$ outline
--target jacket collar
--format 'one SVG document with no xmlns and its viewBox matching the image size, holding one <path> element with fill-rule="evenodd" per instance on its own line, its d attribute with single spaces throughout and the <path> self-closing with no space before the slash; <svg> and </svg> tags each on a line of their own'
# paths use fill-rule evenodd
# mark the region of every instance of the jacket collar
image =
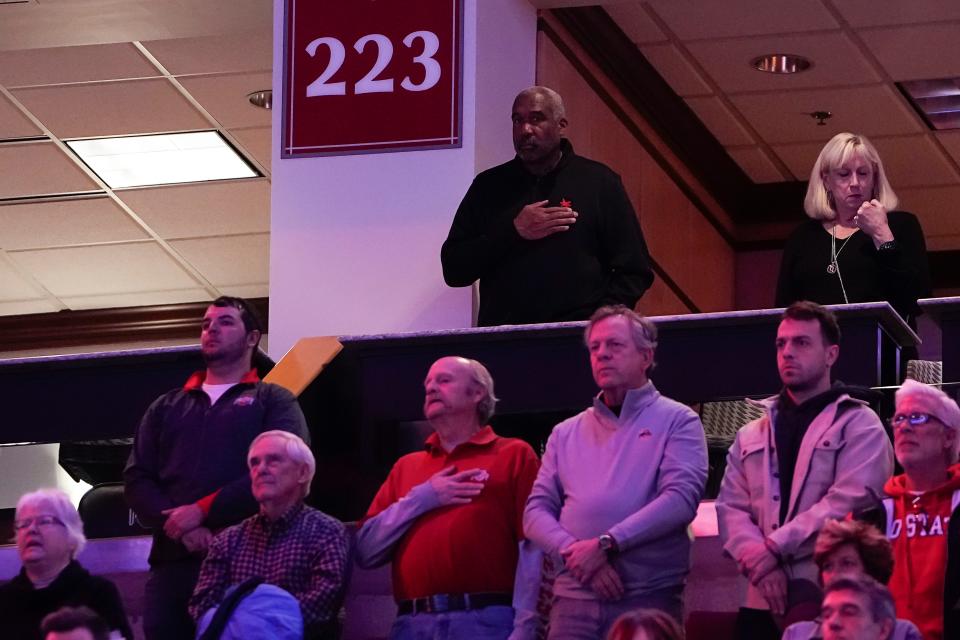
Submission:
<svg viewBox="0 0 960 640">
<path fill-rule="evenodd" d="M 183 389 L 187 391 L 200 389 L 206 380 L 207 370 L 201 370 L 193 373 L 184 384 Z M 258 383 L 260 379 L 255 368 L 251 368 L 238 383 Z"/>
<path fill-rule="evenodd" d="M 626 393 L 619 417 L 604 403 L 602 391 L 594 399 L 593 405 L 596 415 L 607 421 L 612 420 L 617 424 L 624 421 L 629 421 L 655 401 L 661 395 L 652 382 L 648 380 L 642 387 L 631 389 Z"/>
</svg>

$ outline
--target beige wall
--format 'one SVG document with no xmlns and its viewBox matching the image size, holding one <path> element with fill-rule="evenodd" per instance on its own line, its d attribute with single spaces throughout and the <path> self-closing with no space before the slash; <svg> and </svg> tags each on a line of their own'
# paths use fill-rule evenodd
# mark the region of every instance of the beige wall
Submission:
<svg viewBox="0 0 960 640">
<path fill-rule="evenodd" d="M 598 94 L 542 31 L 539 35 L 537 67 L 538 83 L 554 88 L 564 97 L 569 121 L 568 135 L 577 153 L 605 163 L 621 175 L 628 193 L 637 211 L 652 257 L 701 312 L 727 310 L 734 308 L 735 254 L 730 246 Z M 649 316 L 691 312 L 659 277 L 640 302 L 640 309 Z M 610 95 L 638 122 L 640 117 L 615 94 Z M 649 130 L 649 124 L 637 122 L 641 130 Z M 654 146 L 663 148 L 663 143 L 655 139 Z M 700 185 L 687 185 L 696 192 Z"/>
</svg>

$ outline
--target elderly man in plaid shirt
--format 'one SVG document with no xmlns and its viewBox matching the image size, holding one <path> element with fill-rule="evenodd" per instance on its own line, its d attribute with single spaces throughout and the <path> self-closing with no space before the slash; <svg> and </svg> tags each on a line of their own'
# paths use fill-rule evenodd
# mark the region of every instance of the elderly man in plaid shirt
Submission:
<svg viewBox="0 0 960 640">
<path fill-rule="evenodd" d="M 262 433 L 251 444 L 248 455 L 253 494 L 260 506 L 259 513 L 220 533 L 212 541 L 189 606 L 190 613 L 197 622 L 211 608 L 220 604 L 229 588 L 253 577 L 258 577 L 289 592 L 300 604 L 306 638 L 323 638 L 335 627 L 338 608 L 343 595 L 348 555 L 348 537 L 342 522 L 304 504 L 315 470 L 315 460 L 308 446 L 297 435 L 284 431 L 274 430 Z"/>
</svg>

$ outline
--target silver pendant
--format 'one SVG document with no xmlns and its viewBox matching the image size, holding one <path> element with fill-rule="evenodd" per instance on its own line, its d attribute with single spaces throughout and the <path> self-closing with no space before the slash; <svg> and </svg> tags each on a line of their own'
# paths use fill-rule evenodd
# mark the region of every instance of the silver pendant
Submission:
<svg viewBox="0 0 960 640">
<path fill-rule="evenodd" d="M 835 261 L 829 264 L 826 268 L 826 270 L 828 274 L 832 274 L 836 273 L 837 269 L 837 265 Z"/>
</svg>

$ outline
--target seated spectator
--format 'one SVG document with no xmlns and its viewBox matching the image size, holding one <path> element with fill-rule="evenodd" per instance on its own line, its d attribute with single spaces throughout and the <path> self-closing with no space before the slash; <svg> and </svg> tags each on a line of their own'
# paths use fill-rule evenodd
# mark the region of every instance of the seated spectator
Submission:
<svg viewBox="0 0 960 640">
<path fill-rule="evenodd" d="M 341 522 L 304 504 L 315 472 L 315 460 L 309 448 L 299 436 L 286 431 L 273 430 L 262 433 L 252 441 L 247 458 L 254 497 L 260 505 L 260 513 L 218 534 L 212 541 L 189 606 L 190 615 L 198 622 L 207 611 L 221 604 L 229 588 L 256 576 L 290 593 L 299 602 L 307 639 L 325 637 L 334 630 L 344 588 L 348 551 L 347 533 Z"/>
<path fill-rule="evenodd" d="M 839 577 L 827 585 L 821 610 L 821 628 L 823 640 L 890 640 L 895 621 L 893 600 L 887 588 L 871 578 L 864 576 L 858 578 L 850 577 Z"/>
<path fill-rule="evenodd" d="M 80 516 L 65 493 L 56 489 L 43 489 L 21 496 L 16 506 L 14 526 L 17 549 L 23 567 L 14 579 L 0 587 L 0 616 L 4 637 L 20 640 L 41 640 L 40 625 L 45 616 L 65 606 L 86 606 L 104 618 L 111 629 L 116 630 L 128 640 L 134 640 L 117 587 L 107 579 L 92 575 L 74 559 L 86 543 Z"/>
<path fill-rule="evenodd" d="M 827 584 L 841 577 L 857 578 L 866 575 L 883 584 L 889 582 L 893 569 L 893 554 L 890 542 L 872 525 L 854 520 L 829 520 L 816 538 L 814 560 L 819 570 L 822 584 Z M 790 625 L 784 633 L 783 640 L 818 640 L 823 637 L 820 632 L 821 620 L 803 621 Z M 906 620 L 896 619 L 891 640 L 921 640 L 922 636 L 913 623 Z"/>
<path fill-rule="evenodd" d="M 107 624 L 98 614 L 86 607 L 64 607 L 44 617 L 41 626 L 41 634 L 45 640 L 110 640 L 111 634 Z"/>
<path fill-rule="evenodd" d="M 960 407 L 944 391 L 907 379 L 895 395 L 896 406 L 891 425 L 894 432 L 894 452 L 905 473 L 889 479 L 884 488 L 887 497 L 864 517 L 882 529 L 893 543 L 894 567 L 890 585 L 898 616 L 914 622 L 927 640 L 960 637 L 960 560 L 960 465 L 956 464 L 960 447 Z"/>
<path fill-rule="evenodd" d="M 684 636 L 683 630 L 673 617 L 662 611 L 654 609 L 641 609 L 631 612 L 625 613 L 615 620 L 607 636 L 607 640 L 683 640 Z"/>
</svg>

